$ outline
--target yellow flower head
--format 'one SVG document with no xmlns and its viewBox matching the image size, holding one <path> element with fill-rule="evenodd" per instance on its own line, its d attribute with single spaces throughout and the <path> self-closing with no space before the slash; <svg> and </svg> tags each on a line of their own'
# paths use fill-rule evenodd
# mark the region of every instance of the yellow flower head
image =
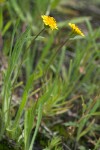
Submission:
<svg viewBox="0 0 100 150">
<path fill-rule="evenodd" d="M 52 17 L 44 15 L 40 16 L 42 17 L 44 24 L 48 26 L 53 30 L 54 29 L 58 29 L 56 22 L 56 20 Z"/>
<path fill-rule="evenodd" d="M 75 24 L 69 23 L 69 26 L 72 28 L 73 32 L 79 35 L 84 36 L 83 32 L 78 28 Z"/>
</svg>

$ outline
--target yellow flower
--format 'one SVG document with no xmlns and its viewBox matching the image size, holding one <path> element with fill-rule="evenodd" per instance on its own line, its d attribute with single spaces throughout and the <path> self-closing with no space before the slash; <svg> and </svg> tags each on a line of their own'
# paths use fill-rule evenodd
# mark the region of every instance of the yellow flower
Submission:
<svg viewBox="0 0 100 150">
<path fill-rule="evenodd" d="M 58 29 L 56 22 L 56 20 L 52 17 L 44 15 L 40 16 L 42 17 L 44 24 L 48 26 L 53 30 L 54 29 Z"/>
<path fill-rule="evenodd" d="M 84 36 L 83 32 L 78 28 L 75 24 L 69 23 L 69 26 L 72 28 L 73 32 L 79 35 Z"/>
</svg>

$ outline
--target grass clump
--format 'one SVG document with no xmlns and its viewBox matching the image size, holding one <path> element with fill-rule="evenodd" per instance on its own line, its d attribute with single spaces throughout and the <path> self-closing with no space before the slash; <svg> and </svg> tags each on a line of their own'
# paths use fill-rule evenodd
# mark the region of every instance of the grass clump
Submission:
<svg viewBox="0 0 100 150">
<path fill-rule="evenodd" d="M 100 82 L 99 78 L 100 70 L 100 66 L 99 61 L 100 57 L 99 50 L 100 46 L 99 42 L 100 32 L 100 28 L 93 28 L 90 22 L 90 18 L 86 17 L 66 20 L 59 22 L 49 15 L 55 9 L 61 8 L 59 1 L 53 1 L 51 2 L 44 0 L 40 6 L 40 0 L 35 2 L 25 0 L 24 8 L 20 2 L 9 0 L 11 1 L 4 1 L 0 2 L 0 43 L 0 49 L 1 47 L 0 56 L 1 57 L 0 64 L 1 69 L 0 72 L 0 137 L 1 142 L 6 140 L 7 145 L 12 145 L 12 149 L 32 150 L 33 149 L 38 148 L 46 150 L 64 150 L 62 149 L 75 150 L 89 149 L 98 150 L 100 146 L 99 132 L 100 100 L 99 90 Z M 74 23 L 82 23 L 84 22 L 86 31 L 82 30 Z M 31 12 L 30 8 L 33 4 L 35 9 Z"/>
</svg>

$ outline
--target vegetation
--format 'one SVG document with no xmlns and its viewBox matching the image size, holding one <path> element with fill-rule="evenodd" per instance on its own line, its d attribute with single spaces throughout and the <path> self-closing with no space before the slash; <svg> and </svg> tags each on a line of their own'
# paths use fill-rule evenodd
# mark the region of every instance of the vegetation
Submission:
<svg viewBox="0 0 100 150">
<path fill-rule="evenodd" d="M 100 150 L 100 123 L 99 125 L 100 117 L 100 64 L 100 27 L 92 25 L 92 17 L 90 16 L 78 15 L 78 7 L 70 1 L 60 0 L 38 0 L 35 1 L 31 0 L 0 0 L 0 75 L 0 150 L 7 150 L 11 149 L 18 150 L 73 150 Z M 93 5 L 96 7 L 99 1 L 93 1 Z M 81 5 L 80 10 L 86 6 Z"/>
</svg>

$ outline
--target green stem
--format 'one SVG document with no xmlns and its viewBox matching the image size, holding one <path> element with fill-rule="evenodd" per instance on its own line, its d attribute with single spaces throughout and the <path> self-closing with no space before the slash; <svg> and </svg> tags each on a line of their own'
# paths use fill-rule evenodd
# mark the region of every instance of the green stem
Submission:
<svg viewBox="0 0 100 150">
<path fill-rule="evenodd" d="M 34 133 L 32 140 L 30 145 L 29 150 L 32 150 L 33 149 L 33 145 L 35 141 L 38 130 L 41 122 L 42 116 L 42 105 L 41 103 L 38 109 L 38 114 L 36 127 Z"/>
<path fill-rule="evenodd" d="M 68 42 L 70 38 L 73 34 L 73 33 L 72 31 L 69 35 L 69 37 L 58 47 L 53 55 L 46 66 L 44 70 L 45 70 L 46 73 L 48 69 L 51 64 L 53 63 L 54 59 L 59 51 L 60 51 L 63 46 Z"/>
<path fill-rule="evenodd" d="M 26 51 L 27 49 L 28 51 L 29 47 L 30 49 L 36 39 L 45 29 L 45 26 L 34 38 L 30 44 L 27 48 Z"/>
<path fill-rule="evenodd" d="M 30 47 L 31 49 L 31 47 L 34 43 L 36 39 L 45 29 L 45 26 L 34 38 L 28 47 L 27 47 L 23 57 L 21 61 L 19 67 L 20 65 L 19 69 L 19 71 L 23 63 L 24 59 L 26 56 L 29 49 Z M 16 79 L 13 84 L 14 86 L 14 84 L 16 81 Z M 18 73 L 19 73 L 19 72 L 18 71 Z"/>
</svg>

